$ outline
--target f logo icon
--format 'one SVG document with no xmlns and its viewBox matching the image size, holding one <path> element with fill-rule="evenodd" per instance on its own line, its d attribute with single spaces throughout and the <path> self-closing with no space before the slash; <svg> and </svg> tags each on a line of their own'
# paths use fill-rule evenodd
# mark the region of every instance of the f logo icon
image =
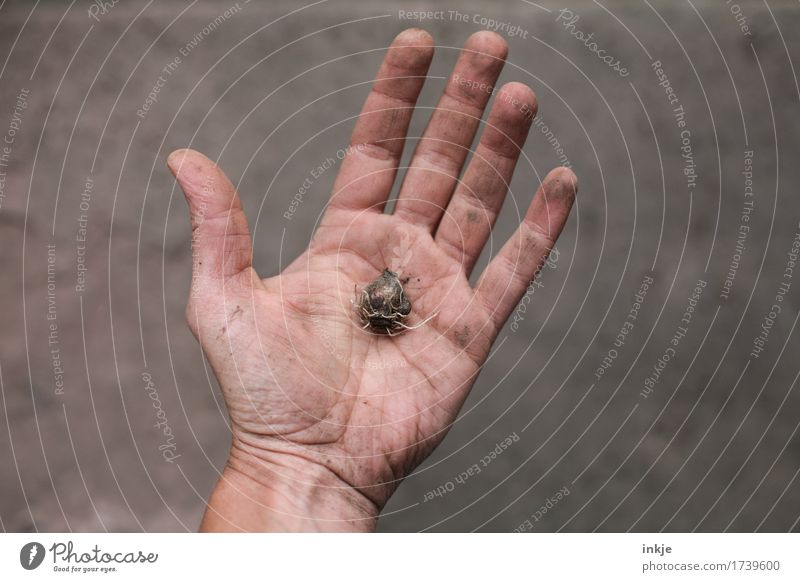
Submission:
<svg viewBox="0 0 800 582">
<path fill-rule="evenodd" d="M 43 545 L 37 542 L 30 542 L 23 546 L 20 552 L 20 562 L 23 568 L 27 570 L 32 570 L 40 566 L 44 559 L 45 555 L 45 549 Z"/>
</svg>

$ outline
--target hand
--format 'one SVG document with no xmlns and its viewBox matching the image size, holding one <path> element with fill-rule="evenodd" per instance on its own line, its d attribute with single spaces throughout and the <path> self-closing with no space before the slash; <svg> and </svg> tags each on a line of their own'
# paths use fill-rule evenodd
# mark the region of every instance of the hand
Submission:
<svg viewBox="0 0 800 582">
<path fill-rule="evenodd" d="M 460 181 L 459 175 L 507 53 L 506 42 L 493 32 L 478 32 L 469 38 L 410 163 L 393 214 L 384 214 L 413 110 L 433 55 L 433 39 L 421 29 L 403 31 L 391 45 L 355 127 L 326 212 L 306 252 L 276 277 L 261 280 L 251 265 L 252 246 L 246 219 L 234 187 L 214 163 L 191 149 L 173 152 L 167 162 L 187 197 L 193 227 L 194 269 L 187 318 L 216 374 L 230 414 L 233 438 L 229 461 L 211 498 L 201 528 L 209 530 L 373 530 L 379 512 L 402 479 L 429 455 L 450 428 L 500 330 L 559 236 L 573 203 L 577 182 L 571 171 L 559 167 L 548 174 L 515 234 L 491 261 L 473 289 L 467 279 L 493 227 L 537 106 L 533 91 L 521 83 L 509 83 L 500 89 L 474 155 Z M 361 290 L 387 268 L 399 274 L 413 309 L 403 323 L 413 328 L 393 337 L 365 329 L 354 304 Z"/>
</svg>

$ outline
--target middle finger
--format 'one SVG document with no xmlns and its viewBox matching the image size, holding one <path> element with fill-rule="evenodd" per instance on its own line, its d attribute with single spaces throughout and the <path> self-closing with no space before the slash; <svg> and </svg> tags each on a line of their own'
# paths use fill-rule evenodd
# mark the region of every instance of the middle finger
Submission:
<svg viewBox="0 0 800 582">
<path fill-rule="evenodd" d="M 406 221 L 421 225 L 433 232 L 437 225 L 452 194 L 487 103 L 490 98 L 507 56 L 508 47 L 504 39 L 494 32 L 480 31 L 470 36 L 463 48 L 445 89 L 415 151 L 398 196 L 395 214 Z"/>
</svg>

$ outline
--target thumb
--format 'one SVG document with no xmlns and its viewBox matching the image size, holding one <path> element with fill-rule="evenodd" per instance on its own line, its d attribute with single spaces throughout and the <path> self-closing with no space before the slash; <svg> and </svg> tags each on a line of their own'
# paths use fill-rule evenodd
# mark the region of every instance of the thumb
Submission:
<svg viewBox="0 0 800 582">
<path fill-rule="evenodd" d="M 193 262 L 192 291 L 193 295 L 205 288 L 217 286 L 229 279 L 245 273 L 252 264 L 252 245 L 246 218 L 239 198 L 233 185 L 218 166 L 204 155 L 189 149 L 181 149 L 170 154 L 167 161 L 168 166 L 182 188 L 189 207 L 192 229 L 192 252 Z"/>
</svg>

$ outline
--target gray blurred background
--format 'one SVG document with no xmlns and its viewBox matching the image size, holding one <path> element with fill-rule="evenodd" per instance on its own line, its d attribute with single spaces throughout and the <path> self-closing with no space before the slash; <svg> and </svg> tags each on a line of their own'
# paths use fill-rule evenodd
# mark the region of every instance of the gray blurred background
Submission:
<svg viewBox="0 0 800 582">
<path fill-rule="evenodd" d="M 800 61 L 800 6 L 796 0 L 745 1 L 439 2 L 234 2 L 138 0 L 103 2 L 0 1 L 0 135 L 0 203 L 0 391 L 0 523 L 4 530 L 180 531 L 197 529 L 206 498 L 226 457 L 229 438 L 222 397 L 182 316 L 192 267 L 186 207 L 163 162 L 173 148 L 191 146 L 218 160 L 239 188 L 255 234 L 256 265 L 263 276 L 273 275 L 306 246 L 336 173 L 317 179 L 290 221 L 282 216 L 309 171 L 344 146 L 385 48 L 398 31 L 420 24 L 434 35 L 438 49 L 420 104 L 433 107 L 464 39 L 494 19 L 511 47 L 502 81 L 524 81 L 536 90 L 541 108 L 491 244 L 495 250 L 512 231 L 543 174 L 554 165 L 568 163 L 581 179 L 577 208 L 558 244 L 558 254 L 500 339 L 452 431 L 432 457 L 401 485 L 379 524 L 382 531 L 655 531 L 784 531 L 798 529 L 800 486 L 797 309 L 800 271 L 787 271 L 800 217 L 800 92 L 794 66 Z M 438 19 L 419 23 L 400 13 L 419 9 L 444 11 Z M 166 443 L 151 396 L 155 393 L 174 437 Z M 601 61 L 593 47 L 621 61 L 626 77 Z M 689 321 L 683 320 L 698 280 L 703 288 Z M 410 135 L 420 136 L 429 111 L 418 111 Z M 657 69 L 662 68 L 674 93 L 673 104 Z M 653 281 L 643 299 L 636 294 L 650 277 Z M 143 108 L 162 76 L 155 102 Z"/>
</svg>

